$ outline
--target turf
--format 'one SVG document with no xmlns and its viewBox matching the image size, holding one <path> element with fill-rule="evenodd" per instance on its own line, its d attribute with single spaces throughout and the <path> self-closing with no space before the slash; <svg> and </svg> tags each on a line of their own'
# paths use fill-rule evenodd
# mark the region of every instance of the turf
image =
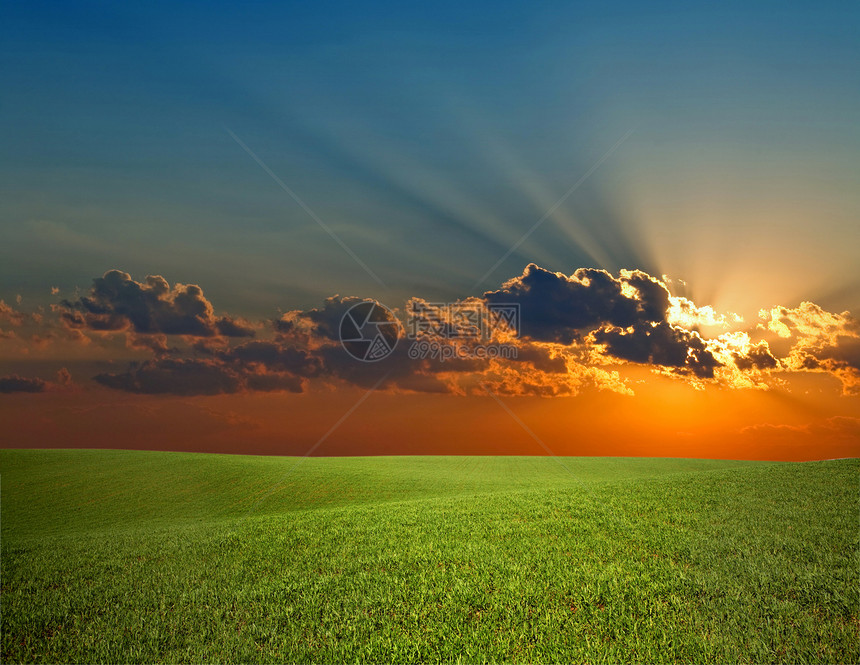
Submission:
<svg viewBox="0 0 860 665">
<path fill-rule="evenodd" d="M 118 451 L 0 451 L 2 540 L 2 656 L 4 662 L 402 661 L 725 662 L 857 662 L 860 658 L 858 460 L 795 464 L 664 459 L 461 457 L 283 458 Z"/>
</svg>

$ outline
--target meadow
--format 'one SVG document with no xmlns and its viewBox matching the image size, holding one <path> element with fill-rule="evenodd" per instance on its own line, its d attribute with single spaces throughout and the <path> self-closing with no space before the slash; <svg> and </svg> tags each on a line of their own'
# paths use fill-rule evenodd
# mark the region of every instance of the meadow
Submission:
<svg viewBox="0 0 860 665">
<path fill-rule="evenodd" d="M 290 458 L 93 450 L 0 450 L 0 535 L 2 539 L 2 662 L 487 662 L 858 662 L 860 658 L 860 504 L 860 460 L 793 463 L 627 458 L 431 457 Z"/>
</svg>

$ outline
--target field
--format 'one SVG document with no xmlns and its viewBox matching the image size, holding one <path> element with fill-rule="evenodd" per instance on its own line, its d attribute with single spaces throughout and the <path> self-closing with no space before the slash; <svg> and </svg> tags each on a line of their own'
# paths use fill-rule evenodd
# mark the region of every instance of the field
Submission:
<svg viewBox="0 0 860 665">
<path fill-rule="evenodd" d="M 2 662 L 403 661 L 454 661 L 857 662 L 860 658 L 858 459 L 798 464 L 665 459 L 486 457 L 281 458 L 144 452 L 55 450 L 51 451 L 0 451 L 2 542 Z"/>
</svg>

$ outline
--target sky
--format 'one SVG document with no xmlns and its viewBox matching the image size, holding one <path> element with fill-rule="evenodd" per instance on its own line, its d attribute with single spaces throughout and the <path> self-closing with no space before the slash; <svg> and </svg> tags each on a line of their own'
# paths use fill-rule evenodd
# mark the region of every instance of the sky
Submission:
<svg viewBox="0 0 860 665">
<path fill-rule="evenodd" d="M 855 3 L 525 3 L 167 3 L 25 2 L 0 6 L 0 445 L 7 447 L 112 447 L 288 455 L 442 454 L 617 455 L 807 460 L 860 455 L 860 7 Z M 343 341 L 348 314 L 361 340 Z M 379 358 L 362 357 L 381 330 Z M 467 312 L 477 313 L 483 329 L 471 336 Z M 496 306 L 517 314 L 498 325 Z"/>
</svg>

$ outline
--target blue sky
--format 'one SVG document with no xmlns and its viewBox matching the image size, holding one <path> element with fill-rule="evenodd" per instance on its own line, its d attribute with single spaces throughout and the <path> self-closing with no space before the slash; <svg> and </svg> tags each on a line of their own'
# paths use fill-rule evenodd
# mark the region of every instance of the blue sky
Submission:
<svg viewBox="0 0 860 665">
<path fill-rule="evenodd" d="M 531 262 L 568 273 L 581 266 L 638 268 L 683 279 L 698 298 L 754 307 L 811 297 L 842 309 L 856 305 L 860 193 L 860 45 L 857 4 L 733 3 L 705 6 L 688 3 L 435 3 L 426 7 L 400 3 L 256 3 L 246 6 L 211 3 L 106 4 L 101 3 L 6 3 L 1 11 L 2 95 L 0 110 L 0 280 L 5 298 L 47 299 L 50 285 L 68 291 L 113 268 L 201 284 L 216 305 L 247 317 L 316 304 L 324 295 L 358 293 L 392 301 L 418 292 L 429 298 L 457 298 L 495 287 Z M 241 138 L 387 285 L 377 285 L 230 137 L 227 128 Z M 577 181 L 626 135 L 630 135 L 482 285 L 474 283 Z M 751 279 L 759 284 L 754 299 L 744 303 Z"/>
</svg>

